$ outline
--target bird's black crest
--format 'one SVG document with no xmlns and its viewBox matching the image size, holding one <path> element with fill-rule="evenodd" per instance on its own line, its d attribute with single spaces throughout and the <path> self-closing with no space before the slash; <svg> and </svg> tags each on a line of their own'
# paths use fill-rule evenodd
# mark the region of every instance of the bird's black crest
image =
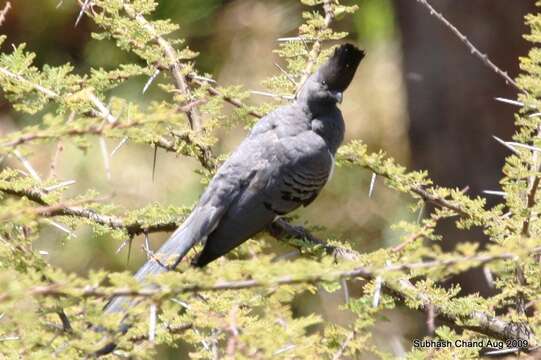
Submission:
<svg viewBox="0 0 541 360">
<path fill-rule="evenodd" d="M 352 80 L 360 61 L 365 57 L 365 52 L 353 45 L 348 43 L 340 46 L 335 49 L 334 53 L 324 65 L 322 65 L 319 71 L 320 72 L 321 80 L 325 81 L 329 89 L 333 91 L 343 91 L 348 87 Z"/>
</svg>

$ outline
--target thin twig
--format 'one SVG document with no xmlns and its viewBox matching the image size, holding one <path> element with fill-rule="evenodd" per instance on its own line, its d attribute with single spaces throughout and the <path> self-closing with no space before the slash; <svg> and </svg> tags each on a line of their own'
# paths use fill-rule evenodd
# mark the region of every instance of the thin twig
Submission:
<svg viewBox="0 0 541 360">
<path fill-rule="evenodd" d="M 334 355 L 332 359 L 335 360 L 337 360 L 341 359 L 348 345 L 351 341 L 355 337 L 356 333 L 355 331 L 351 331 L 342 343 L 340 347 L 336 353 Z"/>
<path fill-rule="evenodd" d="M 285 285 L 314 284 L 323 281 L 340 280 L 346 278 L 362 278 L 370 281 L 375 278 L 377 271 L 372 271 L 364 267 L 357 267 L 350 270 L 344 270 L 304 275 L 299 277 L 285 276 L 262 280 L 252 279 L 229 281 L 218 281 L 213 283 L 197 284 L 180 284 L 163 288 L 157 286 L 136 290 L 132 288 L 107 288 L 88 286 L 81 288 L 73 288 L 59 284 L 50 284 L 43 286 L 34 286 L 28 290 L 27 295 L 34 297 L 42 296 L 55 297 L 109 298 L 115 296 L 121 296 L 151 298 L 157 296 L 170 296 L 182 293 L 207 292 L 213 292 Z M 463 314 L 457 315 L 450 311 L 448 307 L 438 305 L 432 302 L 429 295 L 419 290 L 406 278 L 396 280 L 390 279 L 384 283 L 387 290 L 402 298 L 418 301 L 420 305 L 420 310 L 425 311 L 432 305 L 436 315 L 446 321 L 451 322 L 462 328 L 503 339 L 514 339 L 527 340 L 532 347 L 536 346 L 536 341 L 527 325 L 511 323 L 480 311 L 473 311 L 468 317 L 470 325 L 464 325 L 465 319 Z M 13 300 L 11 293 L 0 293 L 0 302 Z M 388 271 L 391 267 L 385 267 L 383 271 Z M 405 266 L 400 264 L 399 269 Z M 497 256 L 493 258 L 502 258 Z"/>
<path fill-rule="evenodd" d="M 12 72 L 8 69 L 0 66 L 0 73 L 6 77 L 31 87 L 41 93 L 50 98 L 57 98 L 59 95 L 55 92 L 44 87 L 38 84 L 36 84 L 26 79 L 20 75 L 16 74 Z"/>
<path fill-rule="evenodd" d="M 525 93 L 525 91 L 509 76 L 507 72 L 503 71 L 490 60 L 487 55 L 478 50 L 467 38 L 466 36 L 451 23 L 440 13 L 435 10 L 428 2 L 427 0 L 415 0 L 419 3 L 428 9 L 431 15 L 437 18 L 441 22 L 457 36 L 468 48 L 471 53 L 478 58 L 489 68 L 495 73 L 504 79 L 507 84 L 512 85 L 516 89 L 521 92 Z"/>
<path fill-rule="evenodd" d="M 430 189 L 426 189 L 421 186 L 413 186 L 409 188 L 410 192 L 420 197 L 423 201 L 431 203 L 439 207 L 448 209 L 453 211 L 459 215 L 464 217 L 469 218 L 476 216 L 475 214 L 471 214 L 465 209 L 460 206 L 460 204 L 456 204 L 430 191 Z M 367 164 L 358 164 L 358 158 L 353 156 L 344 158 L 344 160 L 354 165 L 358 165 L 371 171 L 375 174 L 379 176 L 387 179 L 392 180 L 391 176 L 387 173 L 381 171 L 374 167 Z"/>
<path fill-rule="evenodd" d="M 321 52 L 321 44 L 322 40 L 318 35 L 312 45 L 311 51 L 308 55 L 308 60 L 305 67 L 303 71 L 301 80 L 298 82 L 296 92 L 297 94 L 313 71 L 315 65 Z M 329 28 L 334 18 L 333 0 L 323 0 L 323 9 L 325 14 L 323 26 L 321 30 L 325 30 Z"/>
<path fill-rule="evenodd" d="M 264 115 L 252 110 L 245 104 L 239 100 L 231 97 L 222 93 L 219 89 L 215 87 L 209 86 L 207 82 L 201 80 L 194 74 L 188 74 L 187 79 L 191 82 L 197 85 L 205 88 L 210 95 L 218 97 L 237 108 L 246 110 L 247 114 L 256 118 L 260 118 L 264 116 Z"/>
<path fill-rule="evenodd" d="M 67 316 L 64 311 L 65 310 L 59 310 L 57 313 L 62 323 L 62 327 L 65 332 L 69 332 L 73 331 L 71 324 L 68 317 Z"/>
<path fill-rule="evenodd" d="M 192 95 L 185 76 L 182 71 L 182 67 L 177 56 L 177 52 L 171 44 L 161 36 L 152 23 L 146 20 L 146 18 L 142 15 L 137 13 L 131 4 L 127 2 L 123 2 L 122 5 L 128 16 L 137 22 L 148 34 L 150 38 L 154 39 L 161 48 L 167 60 L 168 64 L 173 80 L 174 86 L 184 94 L 189 102 L 191 99 Z M 197 108 L 193 108 L 187 113 L 191 128 L 196 131 L 202 130 L 202 120 Z"/>
<path fill-rule="evenodd" d="M 154 148 L 153 157 L 152 174 L 152 180 L 153 184 L 155 181 L 156 171 L 157 159 L 158 151 L 158 147 L 157 144 Z"/>
<path fill-rule="evenodd" d="M 282 73 L 295 87 L 296 90 L 299 86 L 293 77 L 284 69 L 277 63 L 274 63 L 274 64 Z"/>
<path fill-rule="evenodd" d="M 177 223 L 173 222 L 157 224 L 146 226 L 137 221 L 130 223 L 126 223 L 119 217 L 100 214 L 91 209 L 78 206 L 53 206 L 45 200 L 45 194 L 42 190 L 36 189 L 27 189 L 17 190 L 9 188 L 0 188 L 0 191 L 10 195 L 21 197 L 25 197 L 34 202 L 47 208 L 40 213 L 41 216 L 49 217 L 62 216 L 70 216 L 88 219 L 93 222 L 99 224 L 115 229 L 124 229 L 128 234 L 133 236 L 141 234 L 146 231 L 151 232 L 172 231 L 179 227 Z"/>
<path fill-rule="evenodd" d="M 93 125 L 86 129 L 71 129 L 65 134 L 72 136 L 89 134 L 100 135 L 108 128 L 128 128 L 136 125 L 136 122 L 128 122 L 120 125 L 104 103 L 90 91 L 85 91 L 87 98 L 96 108 L 91 112 L 96 116 L 108 121 L 106 126 L 97 126 Z M 57 93 L 40 85 L 29 81 L 23 77 L 12 72 L 0 66 L 0 74 L 3 74 L 13 80 L 21 82 L 52 99 L 60 97 Z M 57 135 L 52 135 L 45 131 L 41 133 L 25 134 L 14 140 L 6 143 L 0 144 L 3 147 L 13 147 L 33 141 L 45 139 L 57 138 Z M 190 136 L 184 138 L 189 144 L 196 145 L 201 151 L 199 159 L 204 167 L 210 170 L 215 170 L 215 164 L 212 163 L 212 154 L 209 148 L 203 145 L 194 143 Z M 155 143 L 155 145 L 171 152 L 178 152 L 178 146 L 173 142 L 161 136 Z M 195 102 L 179 108 L 179 111 L 188 112 L 193 110 L 198 103 Z M 237 102 L 238 106 L 242 107 L 243 103 Z M 254 113 L 254 116 L 258 115 Z"/>
</svg>

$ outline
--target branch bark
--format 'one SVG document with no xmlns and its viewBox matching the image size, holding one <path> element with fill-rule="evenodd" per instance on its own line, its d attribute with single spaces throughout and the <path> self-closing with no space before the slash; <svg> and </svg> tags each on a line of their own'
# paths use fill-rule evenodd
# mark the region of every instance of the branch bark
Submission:
<svg viewBox="0 0 541 360">
<path fill-rule="evenodd" d="M 182 293 L 209 292 L 214 292 L 286 285 L 318 283 L 324 281 L 338 281 L 344 279 L 360 278 L 373 281 L 380 272 L 360 266 L 349 270 L 337 271 L 329 273 L 307 275 L 299 277 L 283 276 L 264 281 L 253 279 L 230 281 L 220 281 L 210 284 L 195 284 L 163 288 L 158 286 L 136 290 L 129 288 L 105 288 L 89 286 L 81 288 L 72 288 L 59 284 L 52 284 L 30 288 L 27 296 L 40 297 L 71 297 L 94 298 L 107 298 L 119 296 L 146 298 L 172 296 Z M 468 316 L 454 314 L 445 307 L 432 301 L 429 295 L 419 290 L 406 277 L 399 280 L 389 280 L 384 283 L 385 290 L 402 300 L 416 301 L 420 303 L 419 310 L 424 311 L 431 309 L 442 320 L 453 324 L 459 327 L 504 340 L 526 340 L 531 348 L 537 347 L 537 341 L 527 325 L 504 320 L 481 311 L 474 311 Z M 0 303 L 13 300 L 12 296 L 7 293 L 0 293 Z M 406 266 L 401 265 L 397 267 L 385 267 L 384 271 L 395 271 Z M 492 260 L 500 260 L 512 255 L 494 256 Z M 444 266 L 446 262 L 438 262 L 439 266 Z M 463 261 L 457 258 L 456 262 Z"/>
<path fill-rule="evenodd" d="M 427 0 L 415 0 L 419 3 L 424 6 L 428 10 L 430 14 L 436 18 L 448 28 L 460 41 L 464 43 L 470 52 L 472 54 L 482 61 L 486 66 L 503 79 L 504 79 L 506 83 L 512 86 L 520 92 L 527 94 L 527 92 L 520 87 L 508 74 L 508 73 L 502 70 L 496 65 L 492 62 L 488 56 L 480 51 L 476 46 L 474 46 L 462 32 L 445 18 L 442 14 L 438 12 L 429 4 Z"/>
</svg>

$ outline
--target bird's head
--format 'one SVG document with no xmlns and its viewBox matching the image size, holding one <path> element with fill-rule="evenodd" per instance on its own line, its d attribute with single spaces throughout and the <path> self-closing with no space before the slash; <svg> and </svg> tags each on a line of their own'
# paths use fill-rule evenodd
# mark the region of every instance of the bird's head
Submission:
<svg viewBox="0 0 541 360">
<path fill-rule="evenodd" d="M 341 103 L 343 93 L 347 88 L 351 82 L 358 66 L 360 62 L 364 57 L 365 53 L 361 50 L 351 44 L 345 44 L 336 48 L 332 56 L 313 74 L 306 80 L 297 96 L 297 101 L 306 103 L 310 106 L 324 106 L 332 104 Z"/>
</svg>

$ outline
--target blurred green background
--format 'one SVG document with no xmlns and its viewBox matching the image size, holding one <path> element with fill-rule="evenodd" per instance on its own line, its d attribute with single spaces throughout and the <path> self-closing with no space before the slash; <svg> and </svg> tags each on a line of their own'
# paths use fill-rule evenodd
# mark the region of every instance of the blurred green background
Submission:
<svg viewBox="0 0 541 360">
<path fill-rule="evenodd" d="M 496 190 L 506 151 L 490 139 L 493 134 L 505 139 L 512 135 L 513 108 L 493 101 L 495 96 L 514 97 L 514 91 L 471 55 L 463 45 L 414 0 L 360 0 L 343 2 L 360 6 L 358 13 L 335 23 L 336 28 L 350 33 L 348 40 L 367 50 L 367 55 L 344 99 L 342 108 L 347 125 L 347 139 L 362 139 L 373 152 L 382 149 L 412 169 L 427 169 L 438 184 L 462 188 L 468 185 L 470 193 L 479 194 L 484 190 Z M 271 51 L 277 47 L 276 38 L 295 35 L 304 7 L 296 0 L 181 0 L 160 0 L 155 18 L 169 18 L 182 27 L 174 36 L 186 39 L 186 44 L 200 54 L 196 61 L 198 71 L 212 74 L 221 85 L 240 84 L 251 90 L 265 90 L 261 82 L 277 71 L 275 64 L 281 61 Z M 127 144 L 112 159 L 110 180 L 106 176 L 98 141 L 92 141 L 92 146 L 84 153 L 68 142 L 60 155 L 58 179 L 78 181 L 68 192 L 74 195 L 93 188 L 127 208 L 137 208 L 153 202 L 187 207 L 197 199 L 203 187 L 194 171 L 197 167 L 196 161 L 159 152 L 155 178 L 152 182 L 153 149 Z M 72 63 L 79 74 L 97 67 L 111 69 L 122 63 L 141 62 L 138 58 L 115 47 L 113 42 L 92 40 L 90 34 L 98 28 L 85 16 L 77 28 L 73 26 L 80 7 L 72 0 L 11 0 L 13 7 L 0 31 L 8 36 L 1 51 L 10 51 L 12 44 L 26 43 L 28 50 L 37 53 L 36 65 Z M 298 221 L 324 226 L 321 235 L 349 241 L 356 249 L 367 252 L 399 242 L 400 234 L 391 229 L 391 225 L 401 219 L 415 219 L 417 215 L 409 211 L 410 200 L 387 190 L 378 179 L 373 197 L 367 197 L 371 173 L 339 168 L 321 196 L 308 208 L 297 211 Z M 534 10 L 533 1 L 510 2 L 503 0 L 433 0 L 434 4 L 497 64 L 515 76 L 518 72 L 517 57 L 527 53 L 527 45 L 521 36 L 525 31 L 523 15 Z M 104 268 L 115 270 L 136 269 L 144 259 L 138 238 L 128 265 L 126 249 L 115 255 L 118 244 L 107 238 L 98 236 L 82 227 L 69 239 L 55 227 L 44 224 L 44 234 L 35 248 L 49 251 L 48 261 L 70 271 L 85 274 L 89 269 Z M 388 316 L 393 321 L 380 323 L 374 330 L 379 346 L 399 356 L 409 347 L 408 339 L 425 329 L 423 316 L 394 312 Z M 339 293 L 327 294 L 322 291 L 298 301 L 298 313 L 317 312 L 340 323 L 348 323 L 348 314 L 337 309 L 344 297 Z M 165 96 L 154 83 L 143 97 L 141 92 L 147 78 L 131 79 L 111 93 L 145 104 Z M 42 114 L 30 116 L 13 111 L 0 95 L 0 135 L 39 122 Z M 28 159 L 41 174 L 48 174 L 54 146 L 40 146 Z M 244 128 L 221 132 L 217 151 L 230 152 L 245 134 Z M 475 273 L 468 275 L 468 282 L 457 278 L 465 291 L 491 294 L 483 279 Z M 449 248 L 465 237 L 444 225 L 439 231 L 445 236 L 444 245 Z M 150 236 L 154 248 L 166 238 L 167 233 Z M 249 101 L 260 102 L 269 100 L 255 94 Z M 276 243 L 276 253 L 288 251 Z M 16 160 L 7 160 L 11 166 L 20 167 Z M 353 295 L 361 290 L 351 283 Z M 109 141 L 107 146 L 112 150 L 117 142 Z M 475 234 L 482 243 L 483 236 Z"/>
</svg>

